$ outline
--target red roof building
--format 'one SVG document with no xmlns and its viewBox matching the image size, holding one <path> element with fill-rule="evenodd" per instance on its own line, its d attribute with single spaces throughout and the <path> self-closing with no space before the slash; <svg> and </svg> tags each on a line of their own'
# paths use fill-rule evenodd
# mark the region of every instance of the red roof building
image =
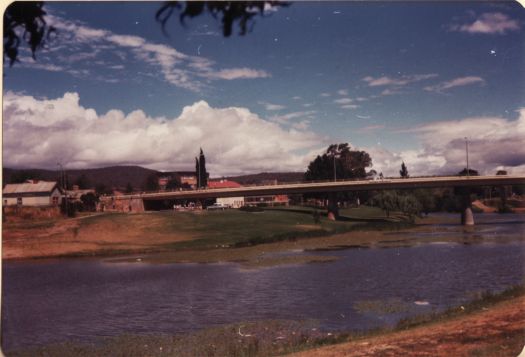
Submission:
<svg viewBox="0 0 525 357">
<path fill-rule="evenodd" d="M 208 189 L 212 189 L 231 188 L 238 188 L 242 187 L 240 184 L 234 181 L 227 180 L 223 179 L 219 180 L 209 180 L 208 183 Z"/>
</svg>

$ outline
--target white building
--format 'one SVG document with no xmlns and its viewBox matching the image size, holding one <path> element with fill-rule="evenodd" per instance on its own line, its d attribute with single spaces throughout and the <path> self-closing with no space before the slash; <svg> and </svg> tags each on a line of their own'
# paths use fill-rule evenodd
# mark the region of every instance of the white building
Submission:
<svg viewBox="0 0 525 357">
<path fill-rule="evenodd" d="M 18 184 L 8 184 L 4 187 L 2 196 L 4 206 L 47 206 L 60 205 L 62 199 L 63 193 L 62 189 L 58 187 L 57 182 L 53 182 L 36 180 L 29 180 L 24 183 Z"/>
</svg>

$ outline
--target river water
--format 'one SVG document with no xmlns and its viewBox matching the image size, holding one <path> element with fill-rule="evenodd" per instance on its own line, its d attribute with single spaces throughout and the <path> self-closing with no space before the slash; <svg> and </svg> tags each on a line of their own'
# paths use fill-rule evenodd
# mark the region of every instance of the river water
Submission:
<svg viewBox="0 0 525 357">
<path fill-rule="evenodd" d="M 333 263 L 290 265 L 247 270 L 235 263 L 215 264 L 174 264 L 116 263 L 101 259 L 73 259 L 3 262 L 2 333 L 4 351 L 70 340 L 90 341 L 102 337 L 133 333 L 179 333 L 229 323 L 270 319 L 317 320 L 321 329 L 329 331 L 346 330 L 359 330 L 391 325 L 403 317 L 443 309 L 466 302 L 478 291 L 496 292 L 524 281 L 525 242 L 514 239 L 525 232 L 524 215 L 478 215 L 475 230 L 460 234 L 476 237 L 476 244 L 441 243 L 421 244 L 413 247 L 353 249 L 315 253 L 341 258 Z M 394 312 L 361 308 L 363 302 L 396 302 Z M 432 234 L 449 234 L 461 230 L 457 226 L 437 225 Z"/>
</svg>

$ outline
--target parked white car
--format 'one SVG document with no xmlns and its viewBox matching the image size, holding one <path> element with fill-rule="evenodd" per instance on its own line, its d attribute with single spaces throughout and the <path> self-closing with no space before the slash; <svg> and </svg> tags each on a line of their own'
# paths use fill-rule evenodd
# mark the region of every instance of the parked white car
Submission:
<svg viewBox="0 0 525 357">
<path fill-rule="evenodd" d="M 228 208 L 230 208 L 226 205 L 221 203 L 215 203 L 207 207 L 207 210 L 224 210 Z"/>
</svg>

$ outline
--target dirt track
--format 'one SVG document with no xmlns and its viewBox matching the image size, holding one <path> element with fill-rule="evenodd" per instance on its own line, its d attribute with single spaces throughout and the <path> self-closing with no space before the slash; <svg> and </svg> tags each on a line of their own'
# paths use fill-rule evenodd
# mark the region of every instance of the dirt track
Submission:
<svg viewBox="0 0 525 357">
<path fill-rule="evenodd" d="M 525 344 L 525 295 L 484 309 L 478 312 L 444 322 L 421 326 L 413 329 L 376 336 L 294 354 L 297 357 L 309 357 L 318 356 L 322 357 L 337 356 L 476 356 L 507 356 L 515 357 L 519 355 Z"/>
</svg>

